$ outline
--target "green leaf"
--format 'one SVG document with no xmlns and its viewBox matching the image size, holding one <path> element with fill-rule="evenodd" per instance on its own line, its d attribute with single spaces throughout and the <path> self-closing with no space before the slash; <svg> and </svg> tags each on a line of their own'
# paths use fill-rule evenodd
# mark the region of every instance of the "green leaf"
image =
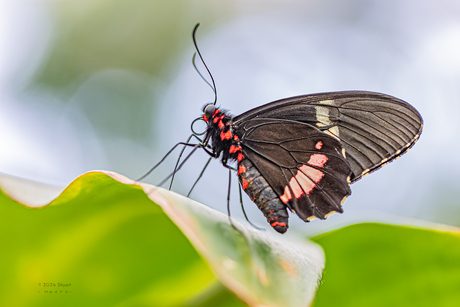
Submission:
<svg viewBox="0 0 460 307">
<path fill-rule="evenodd" d="M 37 190 L 46 195 L 47 189 L 37 184 L 13 183 L 14 179 L 0 179 L 3 191 L 10 196 L 0 195 L 0 244 L 5 247 L 0 264 L 0 306 L 233 306 L 245 305 L 230 294 L 229 289 L 251 306 L 308 306 L 313 300 L 324 265 L 324 256 L 320 247 L 313 243 L 292 244 L 275 239 L 263 233 L 234 221 L 238 231 L 231 226 L 226 215 L 177 194 L 145 184 L 140 184 L 115 173 L 89 172 L 77 178 L 55 199 L 41 209 L 32 209 L 18 204 L 15 200 L 29 204 Z"/>
<path fill-rule="evenodd" d="M 459 229 L 454 227 L 441 231 L 427 229 L 371 223 L 353 225 L 328 233 L 319 236 L 313 239 L 325 249 L 326 255 L 326 267 L 321 285 L 316 297 L 315 307 L 326 306 L 374 306 L 460 306 L 460 240 Z"/>
</svg>

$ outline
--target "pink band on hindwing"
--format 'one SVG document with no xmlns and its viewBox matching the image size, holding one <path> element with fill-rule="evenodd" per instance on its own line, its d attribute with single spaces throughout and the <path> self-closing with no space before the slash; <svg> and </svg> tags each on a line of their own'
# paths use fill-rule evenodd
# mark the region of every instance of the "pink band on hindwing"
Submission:
<svg viewBox="0 0 460 307">
<path fill-rule="evenodd" d="M 303 194 L 309 195 L 316 186 L 317 182 L 318 184 L 324 176 L 324 172 L 322 171 L 307 165 L 302 165 L 297 172 L 295 176 L 290 179 L 289 183 L 285 187 L 284 194 L 279 197 L 285 204 L 292 199 L 291 189 L 296 199 L 300 198 Z M 326 155 L 320 154 L 313 154 L 307 163 L 314 166 L 322 168 L 328 159 Z"/>
</svg>

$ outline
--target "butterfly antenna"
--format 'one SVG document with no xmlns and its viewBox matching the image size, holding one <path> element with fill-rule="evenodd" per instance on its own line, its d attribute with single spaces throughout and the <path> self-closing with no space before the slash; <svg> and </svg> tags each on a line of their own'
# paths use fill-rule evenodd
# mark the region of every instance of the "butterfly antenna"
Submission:
<svg viewBox="0 0 460 307">
<path fill-rule="evenodd" d="M 195 69 L 203 80 L 210 86 L 214 93 L 215 98 L 213 104 L 216 105 L 217 99 L 217 92 L 215 83 L 214 79 L 203 58 L 199 50 L 196 40 L 196 32 L 200 24 L 198 23 L 195 27 L 193 31 L 192 36 L 193 41 L 196 51 L 193 56 L 192 59 L 192 63 Z M 196 56 L 197 53 L 199 57 L 210 77 L 212 82 L 212 85 L 208 82 L 200 72 L 196 66 L 195 62 Z"/>
<path fill-rule="evenodd" d="M 193 55 L 192 60 L 192 64 L 198 74 L 199 74 L 203 81 L 207 83 L 211 88 L 215 94 L 216 97 L 216 92 L 214 87 L 208 82 L 198 69 L 195 62 L 196 57 L 197 53 L 195 52 Z"/>
</svg>

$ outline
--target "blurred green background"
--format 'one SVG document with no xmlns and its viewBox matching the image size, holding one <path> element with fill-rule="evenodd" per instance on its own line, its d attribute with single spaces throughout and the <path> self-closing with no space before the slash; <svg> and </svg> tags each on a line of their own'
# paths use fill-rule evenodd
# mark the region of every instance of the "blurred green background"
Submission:
<svg viewBox="0 0 460 307">
<path fill-rule="evenodd" d="M 353 194 L 345 204 L 345 214 L 332 216 L 326 221 L 315 221 L 307 225 L 293 217 L 292 227 L 309 236 L 354 221 L 390 221 L 394 215 L 460 225 L 458 141 L 457 131 L 460 93 L 460 3 L 454 0 L 362 1 L 315 0 L 259 1 L 229 0 L 220 1 L 74 0 L 11 0 L 0 3 L 0 136 L 2 143 L 0 154 L 0 171 L 63 187 L 81 173 L 94 169 L 113 170 L 134 179 L 139 177 L 158 161 L 176 142 L 184 141 L 190 133 L 190 122 L 201 114 L 201 107 L 213 99 L 213 94 L 192 68 L 191 59 L 194 50 L 190 33 L 197 22 L 202 23 L 197 35 L 199 46 L 216 80 L 220 105 L 236 114 L 276 99 L 315 92 L 356 89 L 383 92 L 408 101 L 420 111 L 425 121 L 424 131 L 418 144 L 404 157 L 352 186 Z M 225 212 L 227 172 L 214 160 L 191 197 Z M 196 154 L 177 177 L 175 190 L 185 195 L 208 157 L 202 152 Z M 172 170 L 175 160 L 171 157 L 147 182 L 157 183 Z M 246 196 L 246 207 L 252 222 L 265 226 L 264 218 Z M 232 192 L 233 216 L 242 218 L 237 202 L 238 195 L 235 187 Z"/>
<path fill-rule="evenodd" d="M 368 90 L 387 93 L 407 101 L 419 110 L 426 123 L 419 142 L 405 156 L 352 186 L 353 194 L 344 204 L 345 214 L 306 224 L 293 216 L 289 236 L 296 232 L 305 237 L 357 221 L 394 221 L 394 216 L 422 219 L 460 226 L 460 203 L 458 115 L 460 111 L 460 3 L 456 0 L 410 0 L 402 1 L 276 0 L 166 1 L 144 0 L 0 0 L 0 140 L 0 172 L 64 187 L 80 174 L 93 169 L 105 169 L 115 171 L 134 179 L 140 177 L 176 143 L 189 137 L 191 121 L 201 115 L 201 107 L 213 99 L 213 93 L 192 68 L 191 59 L 194 50 L 190 33 L 197 22 L 202 23 L 197 35 L 198 43 L 217 83 L 218 104 L 236 114 L 276 99 L 309 93 L 342 90 Z M 49 243 L 62 238 L 52 210 L 42 214 L 50 219 L 40 230 L 55 229 L 54 236 L 41 236 L 33 226 L 34 215 L 29 211 L 21 229 L 16 221 L 24 218 L 24 208 L 9 208 L 23 217 L 13 218 L 9 212 L 2 217 L 4 246 L 17 248 L 4 255 L 27 268 L 38 268 L 49 260 L 36 257 L 35 251 L 43 251 L 34 236 Z M 145 266 L 158 236 L 153 235 L 157 225 L 143 215 L 125 223 L 108 237 L 109 249 L 102 246 L 93 250 L 95 263 L 104 263 L 103 254 L 117 253 L 127 263 L 129 251 L 140 249 L 136 256 Z M 191 197 L 226 213 L 227 171 L 214 160 Z M 338 275 L 337 280 L 347 280 L 350 268 L 339 259 L 353 259 L 356 252 L 363 249 L 362 258 L 366 259 L 368 242 L 374 242 L 372 236 L 360 236 L 360 232 L 371 234 L 363 227 L 356 230 L 353 237 L 369 240 L 352 246 L 345 257 L 339 245 L 326 237 L 317 239 L 325 248 L 330 266 L 326 268 L 324 283 Z M 207 154 L 197 152 L 177 176 L 174 190 L 185 195 L 207 159 Z M 184 249 L 191 268 L 198 268 L 206 275 L 199 287 L 215 282 L 214 278 L 203 266 L 199 256 L 167 220 L 162 221 Z M 104 210 L 88 203 L 71 214 L 75 221 L 96 218 L 93 210 Z M 265 228 L 266 222 L 255 205 L 245 196 L 245 206 L 251 221 Z M 146 182 L 158 183 L 173 169 L 175 160 L 172 156 Z M 232 196 L 232 215 L 242 220 L 234 177 Z M 340 285 L 329 283 L 319 294 L 319 298 L 341 299 L 327 295 L 342 289 Z M 401 235 L 386 230 L 375 242 L 385 242 Z M 356 266 L 367 277 L 367 268 L 379 267 L 373 261 L 380 258 L 371 256 L 368 266 Z M 140 211 L 150 210 L 149 217 L 158 213 L 138 194 L 144 204 Z M 66 271 L 70 277 L 87 272 L 76 267 Z M 221 288 L 213 291 L 238 303 L 226 290 Z M 412 237 L 407 234 L 395 243 L 403 247 Z M 390 260 L 381 267 L 391 267 L 406 260 Z M 143 232 L 139 237 L 123 236 L 126 232 Z M 119 212 L 135 214 L 123 204 Z M 73 229 L 73 224 L 62 223 L 66 232 Z M 146 278 L 141 274 L 128 272 L 132 278 Z M 347 228 L 342 232 L 347 239 L 350 232 Z M 449 263 L 441 255 L 438 263 Z M 417 234 L 418 243 L 427 237 Z M 376 274 L 375 280 L 389 277 Z M 21 237 L 32 246 L 21 244 Z M 55 251 L 70 251 L 58 246 Z M 105 272 L 96 271 L 103 279 Z M 27 256 L 18 260 L 18 254 Z"/>
</svg>

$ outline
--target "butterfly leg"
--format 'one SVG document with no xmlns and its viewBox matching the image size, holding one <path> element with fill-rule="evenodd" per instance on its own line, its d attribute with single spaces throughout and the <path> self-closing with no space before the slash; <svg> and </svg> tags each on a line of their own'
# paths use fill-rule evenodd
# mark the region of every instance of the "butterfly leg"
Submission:
<svg viewBox="0 0 460 307">
<path fill-rule="evenodd" d="M 239 190 L 239 196 L 241 208 L 245 218 L 248 223 L 255 228 L 259 230 L 264 230 L 266 229 L 257 226 L 252 223 L 248 218 L 244 208 L 242 194 L 242 189 L 241 184 L 242 183 L 238 182 Z"/>
<path fill-rule="evenodd" d="M 145 174 L 135 181 L 141 181 L 156 169 L 179 145 L 190 146 L 203 146 L 200 144 L 191 144 L 187 142 L 179 142 L 170 149 L 162 159 Z"/>
<path fill-rule="evenodd" d="M 213 157 L 210 157 L 206 163 L 200 174 L 193 185 L 189 192 L 188 191 L 187 197 L 189 197 L 194 188 L 198 182 L 201 178 L 204 172 L 208 166 Z"/>
<path fill-rule="evenodd" d="M 241 184 L 242 183 L 238 182 L 239 192 L 239 199 L 242 210 L 243 213 L 246 220 L 250 225 L 259 230 L 266 230 L 263 228 L 261 228 L 253 224 L 248 218 L 244 208 L 242 194 L 242 189 Z M 237 172 L 238 170 L 235 168 L 226 164 L 227 163 L 223 163 L 223 166 L 229 169 L 229 170 Z M 230 216 L 230 211 L 228 207 L 228 212 Z M 228 196 L 229 198 L 229 195 Z"/>
<path fill-rule="evenodd" d="M 232 227 L 241 234 L 243 235 L 243 234 L 236 226 L 233 222 L 231 218 L 230 205 L 230 199 L 231 185 L 232 169 L 235 169 L 230 166 L 226 165 L 224 165 L 229 171 L 229 180 L 227 198 L 227 209 L 229 221 Z"/>
<path fill-rule="evenodd" d="M 186 148 L 186 145 L 184 145 L 180 153 L 175 166 L 174 170 L 175 172 L 177 168 L 180 162 L 180 160 Z M 203 144 L 203 140 L 200 138 L 195 134 L 191 134 L 185 143 L 188 144 L 189 144 L 190 140 L 194 137 L 202 144 Z M 170 190 L 172 189 L 173 181 L 174 181 L 175 173 L 174 171 L 170 184 L 169 189 Z"/>
<path fill-rule="evenodd" d="M 193 150 L 188 154 L 185 158 L 172 173 L 168 176 L 161 182 L 157 185 L 160 186 L 161 186 L 169 180 L 174 174 L 178 172 L 185 163 L 193 154 L 198 148 L 202 148 L 203 146 L 202 144 L 198 144 L 192 145 L 194 144 L 188 144 L 188 146 L 194 146 Z"/>
<path fill-rule="evenodd" d="M 240 232 L 234 224 L 231 218 L 230 205 L 230 201 L 231 183 L 231 168 L 227 166 L 227 167 L 229 170 L 229 182 L 228 186 L 227 201 L 227 209 L 229 221 L 233 228 L 239 232 Z"/>
</svg>

